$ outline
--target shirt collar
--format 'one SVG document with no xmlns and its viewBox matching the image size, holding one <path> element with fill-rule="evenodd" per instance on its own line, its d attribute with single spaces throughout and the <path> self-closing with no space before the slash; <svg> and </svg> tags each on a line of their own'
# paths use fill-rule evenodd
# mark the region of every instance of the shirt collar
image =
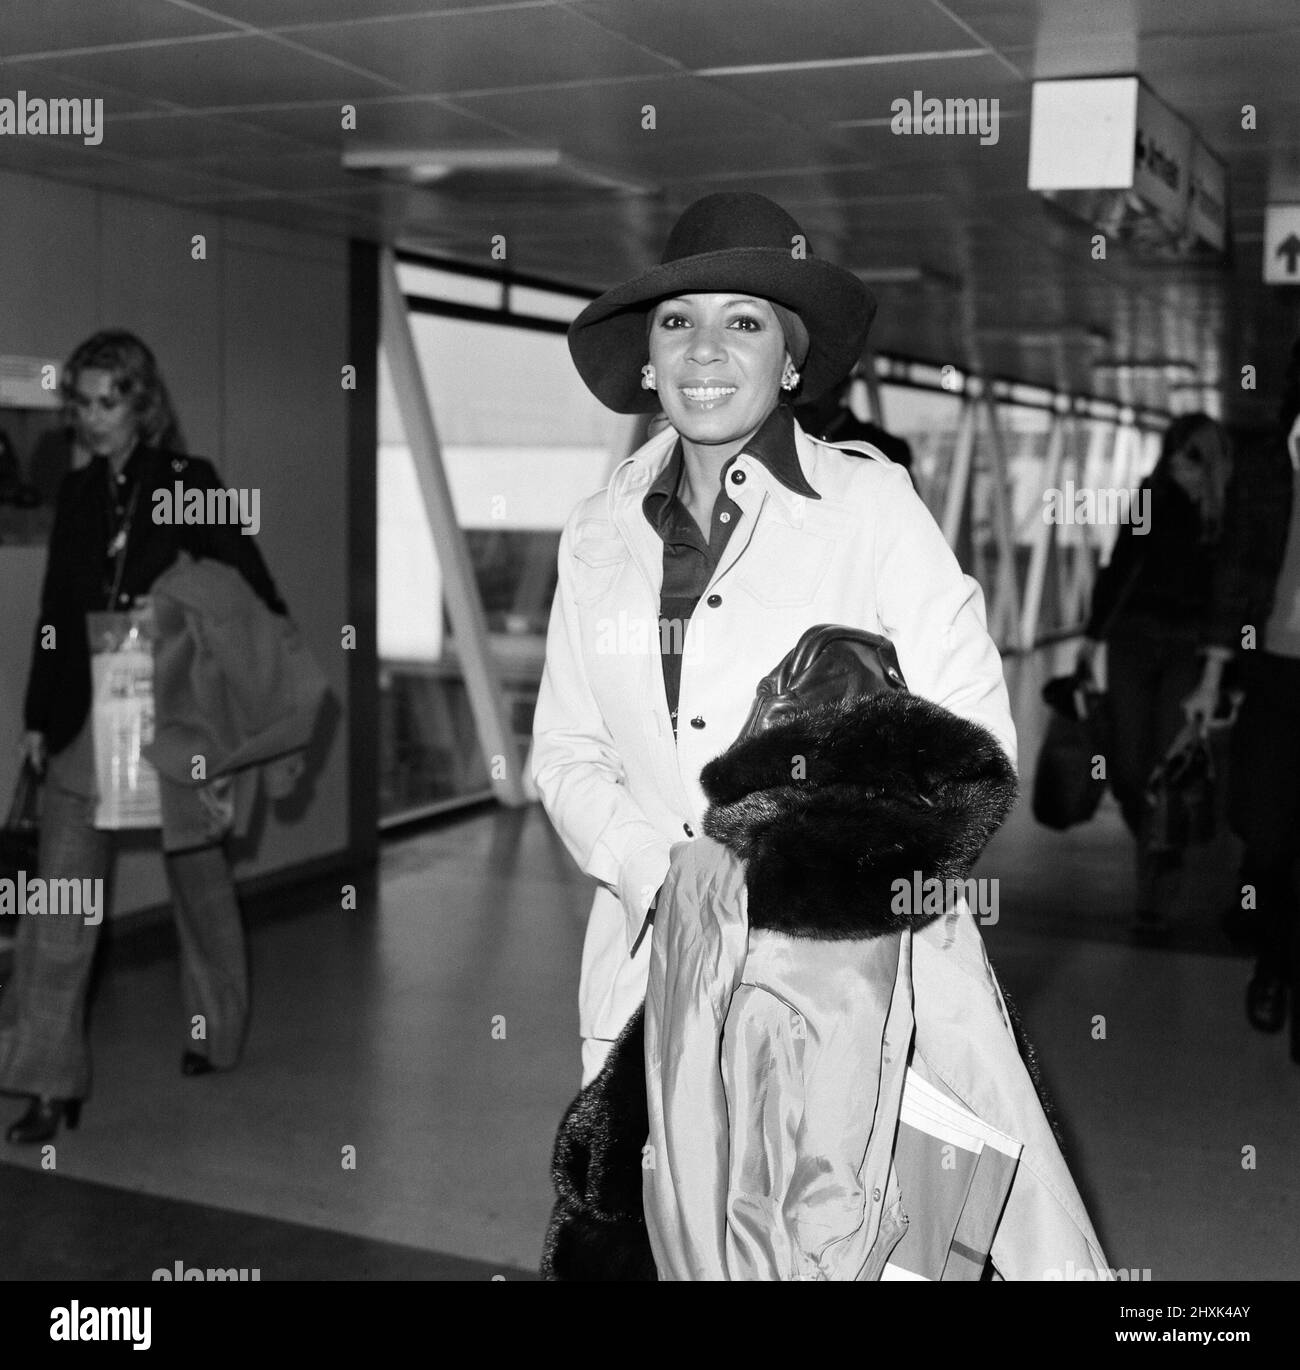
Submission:
<svg viewBox="0 0 1300 1370">
<path fill-rule="evenodd" d="M 765 468 L 793 493 L 814 499 L 821 499 L 804 475 L 798 457 L 795 440 L 795 420 L 789 406 L 779 405 L 758 429 L 744 449 L 744 453 L 759 461 Z"/>
<path fill-rule="evenodd" d="M 741 450 L 762 465 L 792 493 L 815 499 L 821 498 L 804 476 L 797 453 L 793 413 L 787 406 L 778 405 Z M 682 444 L 679 437 L 674 444 L 668 460 L 645 494 L 642 504 L 646 519 L 660 532 L 675 502 L 683 464 Z"/>
</svg>

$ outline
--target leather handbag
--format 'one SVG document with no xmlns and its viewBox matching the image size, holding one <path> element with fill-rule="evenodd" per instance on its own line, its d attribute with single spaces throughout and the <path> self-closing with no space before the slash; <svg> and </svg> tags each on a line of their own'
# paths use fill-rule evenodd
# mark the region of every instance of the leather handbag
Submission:
<svg viewBox="0 0 1300 1370">
<path fill-rule="evenodd" d="M 884 636 L 843 625 L 818 624 L 805 631 L 790 652 L 759 682 L 752 708 L 736 739 L 741 742 L 763 732 L 802 711 L 872 693 L 908 689 L 892 643 Z"/>
<path fill-rule="evenodd" d="M 1042 698 L 1051 711 L 1035 768 L 1032 792 L 1032 809 L 1036 822 L 1060 832 L 1094 817 L 1106 787 L 1106 780 L 1094 777 L 1094 757 L 1109 755 L 1113 729 L 1108 695 L 1097 688 L 1089 670 L 1077 669 L 1072 675 L 1051 678 L 1042 689 Z"/>
<path fill-rule="evenodd" d="M 1152 854 L 1178 852 L 1190 845 L 1202 845 L 1212 840 L 1216 830 L 1215 791 L 1216 768 L 1212 749 L 1206 735 L 1190 722 L 1180 731 L 1165 756 L 1154 768 L 1145 790 L 1148 819 L 1145 836 L 1146 848 Z"/>
</svg>

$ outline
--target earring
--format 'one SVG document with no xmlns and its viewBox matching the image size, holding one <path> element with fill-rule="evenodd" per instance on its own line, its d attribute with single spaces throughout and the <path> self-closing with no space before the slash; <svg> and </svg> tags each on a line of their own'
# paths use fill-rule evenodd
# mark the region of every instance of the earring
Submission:
<svg viewBox="0 0 1300 1370">
<path fill-rule="evenodd" d="M 800 374 L 792 362 L 787 362 L 781 378 L 781 388 L 787 391 L 791 391 L 799 384 Z"/>
<path fill-rule="evenodd" d="M 654 390 L 656 387 L 656 378 L 654 366 L 648 362 L 641 369 L 641 387 L 646 390 Z"/>
</svg>

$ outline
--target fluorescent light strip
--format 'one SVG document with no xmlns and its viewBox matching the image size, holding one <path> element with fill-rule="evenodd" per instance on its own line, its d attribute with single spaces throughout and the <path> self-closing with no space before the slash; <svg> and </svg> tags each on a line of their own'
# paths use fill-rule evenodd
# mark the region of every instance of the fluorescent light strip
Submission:
<svg viewBox="0 0 1300 1370">
<path fill-rule="evenodd" d="M 991 56 L 987 49 L 975 48 L 893 54 L 881 54 L 833 59 L 817 59 L 778 63 L 726 66 L 690 70 L 688 74 L 701 77 L 736 76 L 837 69 L 919 62 L 971 59 Z"/>
</svg>

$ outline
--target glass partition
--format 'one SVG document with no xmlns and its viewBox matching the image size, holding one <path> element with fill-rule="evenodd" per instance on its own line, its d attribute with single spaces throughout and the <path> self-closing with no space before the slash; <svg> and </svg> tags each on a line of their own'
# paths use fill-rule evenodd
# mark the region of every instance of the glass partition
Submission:
<svg viewBox="0 0 1300 1370">
<path fill-rule="evenodd" d="M 573 368 L 563 334 L 422 313 L 411 316 L 411 325 L 458 523 L 464 530 L 510 722 L 521 761 L 526 752 L 543 661 L 546 627 L 555 586 L 559 530 L 576 503 L 605 484 L 614 463 L 624 454 L 631 424 L 603 408 L 585 389 Z M 381 816 L 392 822 L 490 795 L 490 785 L 466 691 L 457 645 L 445 612 L 442 561 L 430 535 L 414 459 L 406 441 L 390 377 L 381 357 L 379 460 L 379 646 L 383 732 Z"/>
</svg>

